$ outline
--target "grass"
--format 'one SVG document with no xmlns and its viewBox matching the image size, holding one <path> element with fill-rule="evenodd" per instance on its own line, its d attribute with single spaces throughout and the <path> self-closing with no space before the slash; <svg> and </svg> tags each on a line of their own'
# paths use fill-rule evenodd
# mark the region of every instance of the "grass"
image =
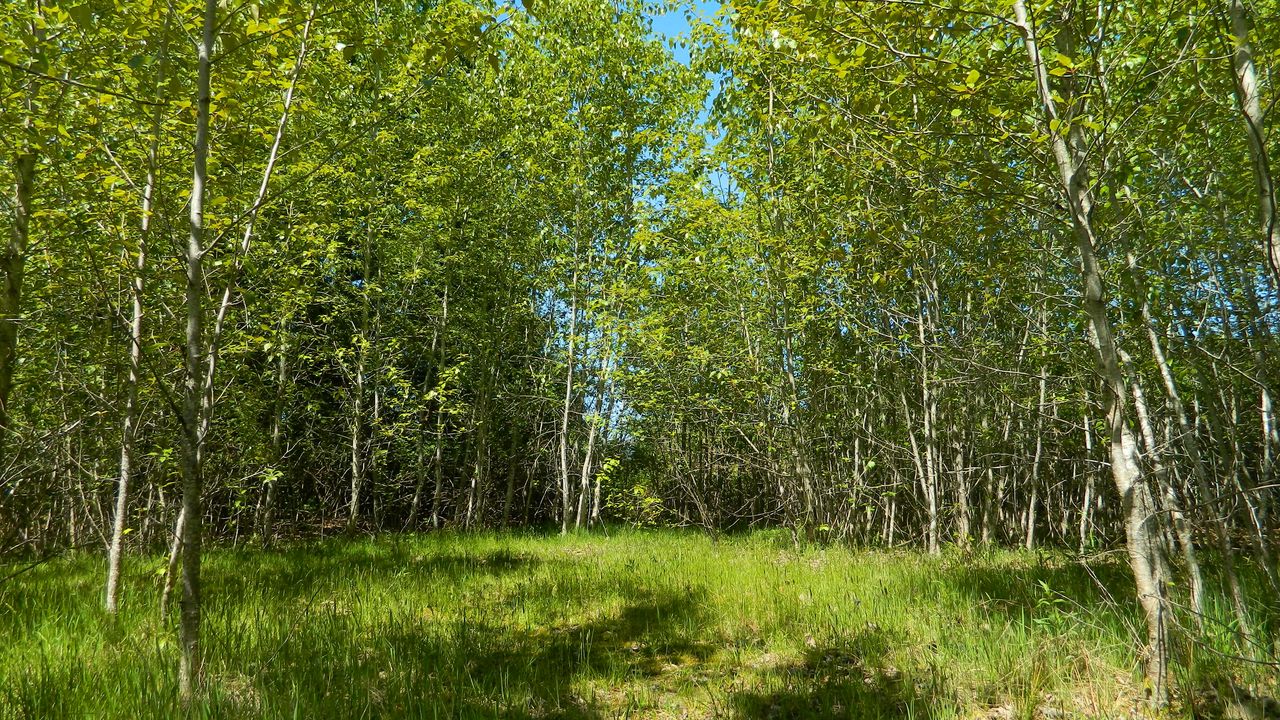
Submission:
<svg viewBox="0 0 1280 720">
<path fill-rule="evenodd" d="M 1141 694 L 1134 665 L 1133 609 L 1108 601 L 1106 587 L 1124 599 L 1130 580 L 1119 562 L 1101 561 L 1087 568 L 1062 556 L 1042 553 L 952 553 L 933 559 L 914 553 L 818 548 L 796 551 L 777 534 L 762 533 L 719 540 L 681 532 L 615 532 L 611 536 L 429 535 L 311 542 L 273 551 L 221 549 L 208 552 L 205 569 L 206 691 L 200 702 L 184 710 L 175 698 L 176 632 L 157 615 L 160 557 L 129 558 L 122 612 L 113 620 L 101 611 L 102 559 L 88 554 L 52 562 L 0 586 L 0 718 L 151 717 L 263 718 L 933 718 L 1028 717 L 1051 706 L 1081 716 L 1114 717 L 1131 712 Z"/>
</svg>

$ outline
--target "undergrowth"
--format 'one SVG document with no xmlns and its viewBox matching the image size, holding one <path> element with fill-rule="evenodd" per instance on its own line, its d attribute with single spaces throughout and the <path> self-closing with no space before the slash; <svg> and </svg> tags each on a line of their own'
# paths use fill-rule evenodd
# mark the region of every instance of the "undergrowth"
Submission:
<svg viewBox="0 0 1280 720">
<path fill-rule="evenodd" d="M 1135 659 L 1137 612 L 1126 600 L 1131 581 L 1118 557 L 1084 562 L 1049 553 L 951 551 L 936 559 L 916 553 L 822 548 L 795 549 L 771 532 L 714 540 L 690 533 L 656 531 L 561 537 L 521 534 L 386 536 L 373 539 L 316 541 L 273 551 L 221 549 L 207 553 L 204 576 L 205 688 L 200 701 L 184 709 L 176 699 L 176 630 L 158 616 L 162 557 L 128 558 L 121 614 L 111 619 L 101 610 L 102 559 L 88 553 L 51 562 L 0 585 L 0 718 L 146 717 L 255 718 L 844 718 L 1117 717 L 1135 713 L 1143 694 Z M 1224 664 L 1227 651 L 1186 643 L 1178 645 L 1180 698 L 1217 678 L 1264 688 L 1265 673 L 1247 664 Z"/>
</svg>

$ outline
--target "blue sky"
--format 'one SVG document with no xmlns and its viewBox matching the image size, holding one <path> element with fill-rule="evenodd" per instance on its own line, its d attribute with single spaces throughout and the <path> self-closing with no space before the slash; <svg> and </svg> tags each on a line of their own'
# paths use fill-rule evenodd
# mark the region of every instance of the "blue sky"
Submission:
<svg viewBox="0 0 1280 720">
<path fill-rule="evenodd" d="M 686 37 L 689 29 L 689 13 L 693 12 L 693 17 L 711 17 L 720 9 L 720 1 L 694 0 L 691 7 L 685 6 L 673 11 L 653 15 L 653 30 L 655 34 L 671 39 L 676 39 L 682 35 Z M 681 62 L 687 64 L 689 59 L 688 49 L 681 47 L 676 47 L 673 52 L 674 56 Z"/>
<path fill-rule="evenodd" d="M 687 38 L 691 19 L 710 18 L 721 9 L 720 0 L 694 0 L 677 9 L 652 16 L 654 34 L 669 40 L 677 40 L 683 36 Z M 723 194 L 732 194 L 736 192 L 733 182 L 722 169 L 712 169 L 708 176 L 709 182 Z M 686 47 L 677 46 L 672 49 L 673 56 L 679 61 L 687 65 L 689 61 L 689 53 Z M 710 147 L 714 147 L 720 138 L 717 132 L 710 128 L 705 128 L 705 135 Z M 709 112 L 709 105 L 712 98 L 708 96 L 704 107 L 699 115 L 699 121 L 705 123 Z M 716 82 L 717 90 L 720 83 Z"/>
</svg>

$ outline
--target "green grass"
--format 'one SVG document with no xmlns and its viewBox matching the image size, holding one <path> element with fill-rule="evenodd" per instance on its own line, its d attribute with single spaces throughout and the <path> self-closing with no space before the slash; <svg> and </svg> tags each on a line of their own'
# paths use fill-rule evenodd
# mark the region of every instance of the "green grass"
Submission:
<svg viewBox="0 0 1280 720">
<path fill-rule="evenodd" d="M 1027 717 L 1046 703 L 1088 716 L 1115 717 L 1130 710 L 1141 694 L 1134 665 L 1133 612 L 1128 603 L 1109 603 L 1099 583 L 1125 599 L 1129 576 L 1115 561 L 1085 567 L 1062 556 L 1039 553 L 951 553 L 935 559 L 908 552 L 872 552 L 833 548 L 795 551 L 776 534 L 763 533 L 719 540 L 678 532 L 618 532 L 605 536 L 429 535 L 301 543 L 278 551 L 212 550 L 205 561 L 206 692 L 187 716 L 221 718 L 685 718 L 906 718 L 997 717 Z M 102 559 L 94 554 L 54 561 L 0 586 L 0 718 L 175 717 L 184 714 L 175 697 L 176 632 L 157 615 L 160 557 L 129 558 L 121 615 L 113 621 L 101 611 Z"/>
</svg>

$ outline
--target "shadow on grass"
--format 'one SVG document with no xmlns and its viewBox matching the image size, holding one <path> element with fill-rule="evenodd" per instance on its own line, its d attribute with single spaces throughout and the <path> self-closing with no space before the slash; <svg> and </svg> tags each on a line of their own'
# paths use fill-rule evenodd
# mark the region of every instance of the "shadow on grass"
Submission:
<svg viewBox="0 0 1280 720">
<path fill-rule="evenodd" d="M 1026 555 L 1016 565 L 982 558 L 960 558 L 942 571 L 940 578 L 949 589 L 969 595 L 989 609 L 1016 617 L 1055 597 L 1067 598 L 1088 608 L 1110 603 L 1127 609 L 1132 605 L 1133 587 L 1132 575 L 1123 559 L 1113 557 L 1084 564 L 1061 556 Z"/>
<path fill-rule="evenodd" d="M 331 541 L 274 552 L 230 551 L 211 556 L 205 576 L 211 605 L 206 630 L 210 693 L 198 716 L 217 718 L 555 718 L 587 720 L 623 715 L 632 706 L 632 688 L 696 686 L 719 649 L 715 633 L 708 633 L 703 591 L 672 577 L 640 576 L 557 556 L 543 558 L 497 547 L 463 547 L 387 541 L 340 544 Z M 727 695 L 715 708 L 717 716 L 745 718 L 897 718 L 949 716 L 958 702 L 940 670 L 924 664 L 893 667 L 894 649 L 911 640 L 870 626 L 838 642 L 811 647 L 796 661 L 758 670 L 750 683 L 717 677 Z M 171 627 L 152 633 L 130 633 L 120 640 L 82 635 L 8 696 L 20 717 L 83 716 L 85 708 L 119 708 L 103 717 L 181 717 L 173 695 Z M 948 602 L 974 604 L 1015 621 L 1031 622 L 1047 594 L 1062 593 L 1087 606 L 1105 602 L 1106 595 L 1083 566 L 1060 559 L 1013 561 L 954 558 L 894 590 L 918 595 L 945 591 Z M 60 589 L 56 606 L 83 629 L 98 615 L 84 596 L 98 587 L 96 564 Z M 1100 583 L 1114 594 L 1123 609 L 1105 612 L 1121 621 L 1130 583 L 1124 563 L 1105 563 L 1093 567 Z M 104 642 L 115 659 L 80 672 L 74 644 Z M 49 580 L 24 589 L 19 606 L 45 615 L 56 583 Z M 394 600 L 387 609 L 361 600 L 364 587 Z M 454 588 L 453 596 L 437 592 L 399 596 L 412 587 Z M 436 608 L 407 606 L 402 597 L 441 604 Z M 0 677 L 0 718 L 4 718 L 5 684 Z M 609 697 L 590 696 L 592 686 Z"/>
<path fill-rule="evenodd" d="M 303 717 L 546 718 L 589 720 L 614 716 L 613 704 L 576 694 L 580 678 L 602 678 L 611 687 L 637 676 L 656 676 L 671 667 L 707 660 L 715 648 L 695 638 L 701 595 L 678 588 L 627 583 L 567 590 L 550 579 L 522 580 L 519 594 L 554 598 L 565 607 L 580 610 L 599 606 L 603 597 L 623 595 L 623 608 L 578 623 L 523 627 L 481 611 L 437 621 L 428 613 L 363 624 L 333 608 L 320 608 L 290 635 L 276 638 L 279 650 L 264 658 L 264 644 L 236 649 L 232 637 L 221 652 L 242 657 L 243 666 L 255 668 L 262 695 L 230 703 L 243 716 Z"/>
<path fill-rule="evenodd" d="M 869 629 L 839 644 L 811 647 L 800 661 L 772 669 L 763 677 L 763 684 L 770 689 L 739 692 L 729 698 L 732 716 L 747 719 L 768 719 L 799 718 L 813 720 L 841 719 L 856 720 L 924 718 L 940 715 L 950 716 L 956 704 L 941 673 L 927 668 L 896 668 L 887 661 L 891 648 L 902 640 L 880 629 Z"/>
<path fill-rule="evenodd" d="M 670 623 L 689 618 L 696 598 L 656 585 L 566 582 L 562 572 L 546 573 L 546 560 L 500 548 L 468 552 L 461 548 L 387 544 L 337 545 L 331 542 L 270 553 L 229 551 L 211 557 L 203 574 L 208 601 L 204 634 L 207 691 L 203 701 L 184 712 L 174 693 L 172 628 L 157 624 L 153 606 L 137 609 L 144 632 L 103 624 L 99 609 L 83 599 L 94 568 L 68 567 L 3 589 L 4 607 L 25 610 L 20 633 L 56 616 L 61 623 L 77 617 L 89 636 L 56 649 L 42 664 L 8 682 L 0 676 L 0 718 L 82 716 L 91 708 L 100 717 L 304 718 L 560 718 L 582 720 L 606 717 L 593 699 L 574 695 L 574 682 L 585 673 L 620 672 L 631 666 L 644 673 L 666 653 L 685 649 Z M 382 590 L 401 582 L 405 587 L 464 588 L 528 597 L 537 619 L 527 630 L 494 614 L 506 601 L 482 596 L 457 619 L 453 604 L 418 611 L 401 606 L 378 617 L 348 602 L 329 600 L 334 591 L 358 604 L 361 586 Z M 579 625 L 553 625 L 548 633 L 534 628 L 612 602 L 615 609 L 620 594 L 624 607 Z M 100 642 L 117 659 L 92 669 L 82 667 L 75 647 Z M 138 575 L 135 584 L 154 582 Z M 485 584 L 502 576 L 502 585 Z"/>
<path fill-rule="evenodd" d="M 274 596 L 291 594 L 303 598 L 316 590 L 340 586 L 362 577 L 381 583 L 394 579 L 413 582 L 460 583 L 518 572 L 530 572 L 543 562 L 538 558 L 501 549 L 475 553 L 437 552 L 400 543 L 388 543 L 384 546 L 364 545 L 344 546 L 329 543 L 298 546 L 282 552 L 256 556 L 260 551 L 238 551 L 225 553 L 206 565 L 204 581 L 218 593 L 212 597 L 238 598 L 253 590 Z M 243 573 L 242 564 L 256 569 L 253 573 Z"/>
</svg>

